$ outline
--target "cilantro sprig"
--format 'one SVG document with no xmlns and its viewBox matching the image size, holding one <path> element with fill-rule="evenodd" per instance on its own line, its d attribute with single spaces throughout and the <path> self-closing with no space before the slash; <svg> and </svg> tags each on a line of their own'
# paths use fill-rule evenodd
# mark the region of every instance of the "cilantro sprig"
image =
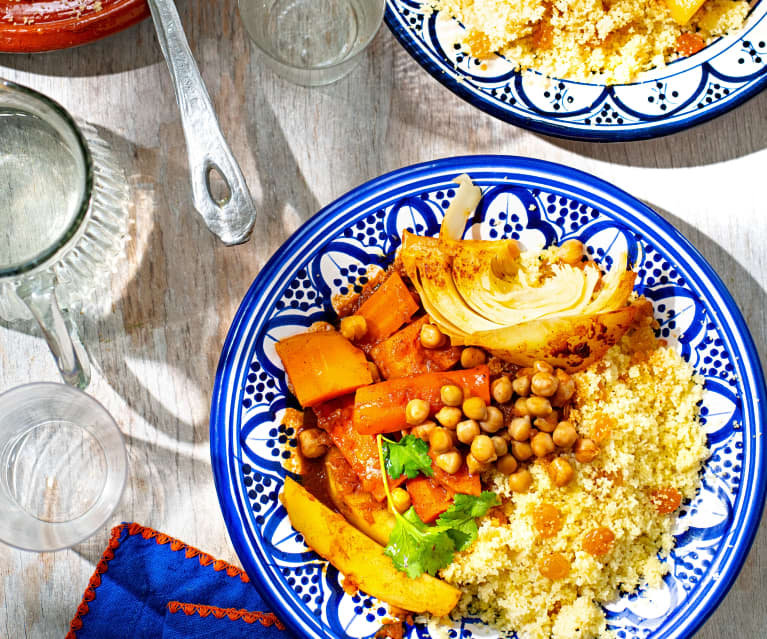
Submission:
<svg viewBox="0 0 767 639">
<path fill-rule="evenodd" d="M 394 480 L 404 474 L 411 479 L 415 478 L 420 472 L 429 477 L 433 476 L 432 462 L 428 453 L 429 447 L 427 442 L 412 435 L 405 435 L 398 443 L 381 436 L 384 455 L 386 473 Z"/>
<path fill-rule="evenodd" d="M 497 494 L 486 490 L 478 496 L 456 494 L 454 502 L 437 520 L 435 525 L 430 526 L 422 521 L 412 506 L 403 515 L 392 508 L 395 518 L 395 524 L 384 552 L 391 558 L 395 567 L 413 579 L 424 573 L 434 575 L 441 569 L 452 563 L 455 553 L 469 547 L 478 536 L 476 518 L 483 516 L 492 507 L 500 504 Z M 392 447 L 397 444 L 378 435 L 379 458 L 382 468 L 387 468 L 383 478 L 385 491 L 391 505 L 391 497 L 386 474 L 396 478 L 404 473 L 411 478 L 416 476 L 419 467 L 412 459 L 419 459 L 422 466 L 424 461 L 418 452 L 423 452 L 422 447 L 409 441 L 399 449 Z M 393 475 L 389 465 L 393 450 L 399 450 L 394 456 L 396 461 Z M 426 445 L 425 455 L 429 462 L 428 468 L 433 475 Z M 388 455 L 384 456 L 384 445 Z M 415 474 L 408 475 L 408 470 Z"/>
</svg>

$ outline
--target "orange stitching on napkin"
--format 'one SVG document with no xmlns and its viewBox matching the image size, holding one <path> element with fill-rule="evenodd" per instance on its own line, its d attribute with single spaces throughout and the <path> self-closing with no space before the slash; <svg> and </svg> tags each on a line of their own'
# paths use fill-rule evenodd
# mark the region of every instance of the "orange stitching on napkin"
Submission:
<svg viewBox="0 0 767 639">
<path fill-rule="evenodd" d="M 176 613 L 180 610 L 184 612 L 188 617 L 196 613 L 201 617 L 206 617 L 212 614 L 215 617 L 220 619 L 225 616 L 232 620 L 242 620 L 250 624 L 257 622 L 266 627 L 275 626 L 280 630 L 284 630 L 285 627 L 279 619 L 272 613 L 265 613 L 257 611 L 250 611 L 239 609 L 226 609 L 210 606 L 195 604 L 183 603 L 176 601 L 172 601 L 167 604 L 168 610 L 172 613 Z"/>
<path fill-rule="evenodd" d="M 128 531 L 130 535 L 140 534 L 146 539 L 155 538 L 156 542 L 161 545 L 170 544 L 170 548 L 175 551 L 185 550 L 185 557 L 190 558 L 197 557 L 202 566 L 208 566 L 212 564 L 215 571 L 225 570 L 228 575 L 232 577 L 237 576 L 245 583 L 249 583 L 249 578 L 243 570 L 222 560 L 217 560 L 213 557 L 177 539 L 156 531 L 148 527 L 134 523 L 129 526 Z"/>
<path fill-rule="evenodd" d="M 136 523 L 117 525 L 112 531 L 109 543 L 100 560 L 87 586 L 81 602 L 77 609 L 74 617 L 70 623 L 70 629 L 64 639 L 76 639 L 76 632 L 82 629 L 83 623 L 82 619 L 89 611 L 88 603 L 94 600 L 96 595 L 95 590 L 101 583 L 101 575 L 108 569 L 108 562 L 114 559 L 114 551 L 119 547 L 121 534 L 127 528 L 129 535 L 141 534 L 144 539 L 155 538 L 156 542 L 161 545 L 170 544 L 171 550 L 178 551 L 185 549 L 186 558 L 198 557 L 201 565 L 206 566 L 212 564 L 215 571 L 226 570 L 227 575 L 231 577 L 238 576 L 245 583 L 249 583 L 249 577 L 242 569 L 221 560 L 216 560 L 211 556 L 174 538 L 156 531 L 151 528 L 142 526 Z M 278 628 L 284 629 L 277 620 Z M 265 613 L 253 613 L 260 615 Z"/>
<path fill-rule="evenodd" d="M 82 617 L 89 612 L 88 602 L 93 601 L 95 597 L 95 589 L 101 585 L 101 575 L 108 569 L 108 562 L 114 558 L 114 551 L 119 546 L 121 533 L 126 528 L 126 524 L 121 524 L 113 529 L 108 545 L 91 578 L 85 591 L 82 601 L 78 607 L 75 616 L 70 624 L 70 629 L 65 638 L 66 639 L 76 639 L 76 631 L 80 630 L 83 626 Z"/>
</svg>

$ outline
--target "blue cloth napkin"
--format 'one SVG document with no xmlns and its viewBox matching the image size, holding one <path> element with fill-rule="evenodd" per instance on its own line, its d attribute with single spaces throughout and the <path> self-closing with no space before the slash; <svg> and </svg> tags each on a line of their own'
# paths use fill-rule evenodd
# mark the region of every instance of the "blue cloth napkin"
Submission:
<svg viewBox="0 0 767 639">
<path fill-rule="evenodd" d="M 201 639 L 205 638 L 234 639 L 247 636 L 268 639 L 289 639 L 289 635 L 280 621 L 267 607 L 248 577 L 241 569 L 203 553 L 178 540 L 135 523 L 114 527 L 108 547 L 97 566 L 71 624 L 66 639 Z"/>
</svg>

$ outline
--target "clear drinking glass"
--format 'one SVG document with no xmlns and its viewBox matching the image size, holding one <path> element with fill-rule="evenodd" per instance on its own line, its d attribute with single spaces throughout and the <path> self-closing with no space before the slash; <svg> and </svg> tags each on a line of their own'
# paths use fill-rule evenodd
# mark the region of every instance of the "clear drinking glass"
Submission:
<svg viewBox="0 0 767 639">
<path fill-rule="evenodd" d="M 39 93 L 0 79 L 0 318 L 9 321 L 35 318 L 41 327 L 65 381 L 83 389 L 90 380 L 90 367 L 73 322 L 60 308 L 77 311 L 83 303 L 104 294 L 127 236 L 128 224 L 128 190 L 124 175 L 114 159 L 110 148 L 100 137 L 94 127 L 83 123 L 78 126 L 60 105 Z"/>
<path fill-rule="evenodd" d="M 239 0 L 239 9 L 242 20 L 254 43 L 263 54 L 266 61 L 276 72 L 294 83 L 306 86 L 317 86 L 332 83 L 350 72 L 379 29 L 384 14 L 385 0 Z"/>
<path fill-rule="evenodd" d="M 63 384 L 37 383 L 18 387 L 0 395 L 0 541 L 24 550 L 51 551 L 68 547 L 90 536 L 105 524 L 119 502 L 127 476 L 127 459 L 122 434 L 111 416 L 101 404 L 81 391 Z"/>
</svg>

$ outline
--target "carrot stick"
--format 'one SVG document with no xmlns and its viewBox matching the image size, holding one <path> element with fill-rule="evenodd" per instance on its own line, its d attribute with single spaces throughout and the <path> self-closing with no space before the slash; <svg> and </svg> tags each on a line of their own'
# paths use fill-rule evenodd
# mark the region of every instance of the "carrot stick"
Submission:
<svg viewBox="0 0 767 639">
<path fill-rule="evenodd" d="M 420 332 L 422 327 L 429 322 L 429 316 L 423 316 L 409 324 L 386 339 L 378 343 L 370 350 L 369 354 L 378 367 L 381 374 L 385 379 L 392 379 L 410 376 L 422 373 L 444 371 L 455 365 L 460 360 L 461 347 L 451 346 L 447 340 L 445 345 L 439 348 L 429 349 L 423 347 L 420 340 Z"/>
<path fill-rule="evenodd" d="M 367 332 L 361 343 L 369 345 L 373 345 L 393 334 L 418 311 L 418 305 L 400 276 L 397 272 L 392 272 L 389 276 L 367 300 L 361 305 L 356 314 L 363 316 L 367 323 Z"/>
<path fill-rule="evenodd" d="M 352 395 L 318 405 L 313 409 L 317 417 L 317 425 L 328 433 L 334 443 L 360 480 L 363 490 L 372 494 L 379 503 L 385 499 L 385 495 L 376 439 L 375 435 L 363 435 L 354 430 L 352 423 L 352 419 L 354 404 Z M 404 475 L 396 480 L 389 479 L 390 486 L 394 488 L 405 481 Z"/>
<path fill-rule="evenodd" d="M 466 396 L 480 396 L 488 405 L 490 401 L 489 379 L 490 375 L 488 366 L 484 365 L 471 369 L 448 371 L 437 373 L 426 373 L 410 377 L 396 379 L 358 388 L 355 395 L 353 422 L 355 430 L 362 434 L 373 434 L 394 432 L 406 427 L 405 408 L 410 399 L 421 398 L 429 402 L 431 415 L 444 406 L 440 397 L 440 388 L 446 384 L 455 384 L 462 388 Z"/>
<path fill-rule="evenodd" d="M 433 461 L 432 466 L 434 473 L 434 479 L 440 484 L 452 492 L 476 496 L 481 495 L 481 483 L 479 474 L 470 474 L 465 460 L 458 472 L 452 474 L 448 473 L 437 466 L 436 463 L 437 454 L 430 449 L 429 454 Z"/>
<path fill-rule="evenodd" d="M 419 517 L 426 523 L 430 523 L 449 508 L 453 502 L 453 493 L 432 478 L 418 477 L 407 481 L 406 487 L 411 499 L 412 504 Z"/>
</svg>

